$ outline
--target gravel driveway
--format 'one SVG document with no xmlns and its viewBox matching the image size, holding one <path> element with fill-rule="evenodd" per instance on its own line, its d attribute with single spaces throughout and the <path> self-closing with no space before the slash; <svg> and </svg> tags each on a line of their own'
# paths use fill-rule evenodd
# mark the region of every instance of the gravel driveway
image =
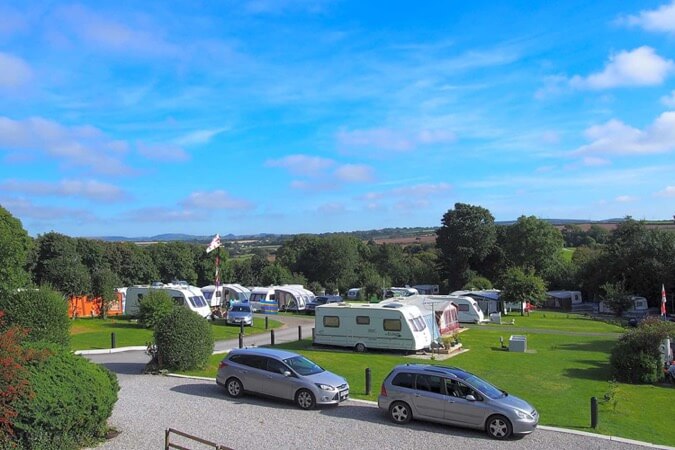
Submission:
<svg viewBox="0 0 675 450">
<path fill-rule="evenodd" d="M 248 396 L 235 400 L 226 396 L 224 390 L 210 381 L 139 374 L 143 367 L 142 363 L 124 363 L 118 353 L 119 361 L 104 363 L 112 370 L 118 373 L 121 391 L 110 423 L 121 432 L 118 436 L 100 445 L 98 449 L 163 449 L 165 428 L 173 428 L 238 450 L 271 448 L 280 449 L 445 449 L 451 448 L 498 449 L 645 449 L 638 445 L 585 436 L 540 429 L 522 439 L 502 442 L 491 440 L 484 433 L 445 426 L 416 422 L 403 426 L 393 425 L 376 406 L 365 402 L 349 401 L 335 407 L 326 407 L 311 411 L 303 411 L 286 402 Z M 175 442 L 192 449 L 204 449 L 209 448 L 177 437 Z"/>
</svg>

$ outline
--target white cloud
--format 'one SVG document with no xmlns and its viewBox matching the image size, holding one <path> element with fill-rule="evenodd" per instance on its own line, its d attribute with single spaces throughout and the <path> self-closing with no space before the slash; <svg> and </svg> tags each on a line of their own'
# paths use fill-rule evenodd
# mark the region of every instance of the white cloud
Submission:
<svg viewBox="0 0 675 450">
<path fill-rule="evenodd" d="M 29 65 L 22 59 L 7 53 L 0 52 L 0 88 L 12 88 L 27 84 L 32 78 L 33 74 Z"/>
<path fill-rule="evenodd" d="M 330 202 L 332 203 L 327 203 L 320 205 L 317 209 L 317 211 L 323 214 L 340 214 L 345 212 L 346 208 L 344 204 L 337 202 Z"/>
<path fill-rule="evenodd" d="M 221 209 L 238 210 L 249 209 L 252 207 L 251 203 L 245 200 L 232 197 L 230 194 L 222 190 L 215 190 L 217 191 L 205 192 L 194 192 L 187 198 L 181 202 L 182 206 L 189 209 L 212 210 Z"/>
<path fill-rule="evenodd" d="M 148 159 L 157 161 L 172 162 L 180 162 L 189 160 L 190 156 L 184 149 L 174 144 L 146 144 L 142 142 L 137 142 L 136 147 L 139 154 Z"/>
<path fill-rule="evenodd" d="M 0 183 L 0 190 L 9 192 L 41 196 L 57 196 L 80 197 L 91 200 L 107 202 L 114 202 L 123 200 L 129 196 L 123 190 L 118 187 L 113 185 L 92 180 L 87 181 L 75 180 L 63 180 L 57 183 L 39 182 L 31 182 L 20 180 L 8 180 Z"/>
<path fill-rule="evenodd" d="M 338 180 L 349 182 L 364 182 L 371 181 L 374 177 L 373 169 L 369 166 L 365 165 L 351 164 L 346 164 L 339 167 L 335 171 L 335 175 Z"/>
<path fill-rule="evenodd" d="M 601 158 L 597 157 L 587 156 L 582 159 L 582 163 L 584 166 L 593 167 L 603 166 L 611 164 L 611 162 L 605 158 Z"/>
<path fill-rule="evenodd" d="M 660 57 L 651 47 L 643 46 L 631 51 L 623 51 L 611 56 L 603 71 L 585 77 L 575 76 L 569 81 L 572 87 L 583 89 L 605 89 L 624 86 L 649 86 L 660 85 L 675 68 L 675 62 Z"/>
<path fill-rule="evenodd" d="M 451 190 L 451 185 L 447 183 L 442 182 L 435 184 L 420 184 L 393 189 L 390 193 L 397 195 L 408 197 L 413 197 L 424 198 L 445 193 Z"/>
<path fill-rule="evenodd" d="M 221 128 L 211 129 L 197 130 L 179 138 L 175 140 L 175 143 L 180 146 L 187 146 L 203 144 L 210 142 L 211 139 L 227 130 L 227 128 L 223 127 Z"/>
<path fill-rule="evenodd" d="M 675 90 L 673 90 L 670 94 L 665 96 L 661 97 L 661 103 L 668 107 L 673 108 L 675 108 Z"/>
<path fill-rule="evenodd" d="M 616 202 L 623 203 L 629 203 L 634 201 L 637 200 L 637 197 L 626 195 L 620 195 L 622 196 L 617 196 L 615 199 Z"/>
<path fill-rule="evenodd" d="M 65 166 L 74 166 L 87 167 L 96 172 L 109 174 L 124 175 L 132 174 L 133 170 L 125 165 L 122 160 L 128 149 L 126 142 L 110 139 L 99 130 L 92 126 L 66 127 L 56 122 L 39 117 L 35 117 L 23 120 L 16 120 L 0 116 L 0 149 L 9 152 L 10 156 L 21 151 L 35 151 L 43 153 L 57 160 Z"/>
<path fill-rule="evenodd" d="M 664 153 L 675 150 L 675 112 L 664 112 L 649 126 L 642 130 L 629 126 L 618 120 L 614 119 L 603 124 L 590 127 L 584 133 L 591 143 L 580 147 L 573 152 L 574 155 L 606 154 L 611 155 L 634 155 Z"/>
<path fill-rule="evenodd" d="M 267 160 L 265 164 L 268 167 L 279 167 L 287 169 L 292 174 L 312 177 L 321 175 L 325 170 L 331 167 L 336 163 L 333 160 L 316 156 L 312 156 L 300 154 L 296 154 L 273 160 Z"/>
<path fill-rule="evenodd" d="M 168 222 L 190 222 L 203 221 L 203 214 L 194 210 L 184 210 L 161 207 L 149 207 L 147 208 L 141 208 L 130 211 L 125 214 L 123 219 L 132 222 L 155 223 L 165 224 Z"/>
<path fill-rule="evenodd" d="M 666 188 L 661 191 L 658 192 L 654 195 L 661 197 L 666 197 L 668 198 L 675 197 L 675 186 L 666 186 Z"/>
<path fill-rule="evenodd" d="M 453 142 L 457 139 L 453 132 L 441 129 L 423 129 L 414 133 L 403 132 L 385 128 L 375 128 L 377 129 L 357 130 L 350 131 L 344 130 L 339 131 L 336 136 L 339 147 L 348 149 L 357 148 L 372 148 L 390 151 L 403 152 L 409 151 L 420 145 L 429 145 Z"/>
<path fill-rule="evenodd" d="M 37 205 L 29 200 L 21 198 L 17 199 L 10 199 L 6 198 L 1 201 L 3 206 L 12 213 L 15 217 L 19 217 L 23 220 L 28 219 L 52 222 L 57 220 L 81 222 L 91 222 L 97 220 L 95 216 L 87 210 L 74 208 Z"/>
<path fill-rule="evenodd" d="M 675 33 L 675 0 L 669 4 L 665 4 L 654 10 L 643 10 L 637 15 L 632 15 L 619 19 L 619 22 L 631 26 L 637 26 L 649 31 L 656 32 Z"/>
</svg>

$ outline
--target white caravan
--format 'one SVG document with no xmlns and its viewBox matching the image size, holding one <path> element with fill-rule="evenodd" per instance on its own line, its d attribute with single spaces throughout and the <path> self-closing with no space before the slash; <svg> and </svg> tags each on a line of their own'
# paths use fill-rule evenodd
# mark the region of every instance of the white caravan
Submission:
<svg viewBox="0 0 675 450">
<path fill-rule="evenodd" d="M 301 285 L 283 285 L 283 286 L 274 286 L 274 295 L 278 306 L 278 310 L 283 311 L 304 311 L 307 303 L 311 302 L 315 297 L 314 293 L 306 289 Z"/>
<path fill-rule="evenodd" d="M 414 351 L 430 348 L 432 339 L 431 333 L 418 307 L 394 302 L 386 304 L 370 304 L 336 303 L 316 306 L 314 343 L 352 348 L 356 351 L 362 352 L 369 348 Z"/>
<path fill-rule="evenodd" d="M 351 300 L 355 300 L 359 298 L 360 294 L 361 288 L 352 288 L 348 290 L 347 294 L 347 298 Z"/>
<path fill-rule="evenodd" d="M 218 290 L 216 290 L 216 286 L 212 285 L 206 286 L 201 288 L 205 298 L 212 308 L 218 307 L 220 306 L 225 307 L 229 306 L 229 302 L 230 300 L 242 303 L 248 303 L 250 295 L 250 291 L 249 289 L 238 284 L 225 284 L 220 286 Z"/>
<path fill-rule="evenodd" d="M 249 299 L 250 305 L 254 312 L 274 312 L 278 310 L 278 305 L 275 298 L 275 291 L 274 287 L 254 287 L 251 291 Z"/>
<path fill-rule="evenodd" d="M 624 313 L 627 316 L 642 316 L 648 314 L 648 302 L 645 297 L 637 296 L 631 296 L 632 304 Z M 599 313 L 604 314 L 614 314 L 613 310 L 608 304 L 604 302 L 599 302 Z"/>
<path fill-rule="evenodd" d="M 429 299 L 438 301 L 445 300 L 449 300 L 457 306 L 457 315 L 459 323 L 480 323 L 485 321 L 485 317 L 476 300 L 470 297 L 453 295 L 440 295 L 438 296 L 428 296 Z"/>
<path fill-rule="evenodd" d="M 183 306 L 197 313 L 201 316 L 207 318 L 211 315 L 211 309 L 206 301 L 202 292 L 198 287 L 179 284 L 156 284 L 152 285 L 139 285 L 128 287 L 126 293 L 126 299 L 124 309 L 125 315 L 137 315 L 139 312 L 139 302 L 152 290 L 163 290 L 172 298 L 177 305 Z"/>
</svg>

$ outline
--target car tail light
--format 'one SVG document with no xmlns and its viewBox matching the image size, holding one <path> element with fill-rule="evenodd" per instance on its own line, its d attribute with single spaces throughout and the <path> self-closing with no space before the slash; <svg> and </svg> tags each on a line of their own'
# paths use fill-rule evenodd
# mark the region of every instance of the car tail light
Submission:
<svg viewBox="0 0 675 450">
<path fill-rule="evenodd" d="M 382 384 L 381 388 L 380 395 L 385 397 L 387 396 L 387 392 L 384 384 Z"/>
<path fill-rule="evenodd" d="M 227 366 L 227 362 L 226 364 L 225 360 L 222 360 L 219 364 L 218 369 L 220 369 Z"/>
</svg>

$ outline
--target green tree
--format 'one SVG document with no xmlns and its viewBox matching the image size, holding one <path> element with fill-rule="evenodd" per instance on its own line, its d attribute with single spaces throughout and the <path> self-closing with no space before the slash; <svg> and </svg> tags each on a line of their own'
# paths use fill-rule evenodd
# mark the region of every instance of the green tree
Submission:
<svg viewBox="0 0 675 450">
<path fill-rule="evenodd" d="M 170 242 L 164 243 L 154 244 L 148 247 L 154 263 L 158 270 L 162 282 L 170 282 L 174 280 L 184 280 L 191 284 L 197 283 L 197 274 L 194 254 L 191 247 L 194 245 L 183 242 Z"/>
<path fill-rule="evenodd" d="M 563 237 L 559 230 L 549 223 L 532 216 L 520 216 L 516 223 L 507 227 L 505 238 L 500 244 L 505 254 L 506 259 L 511 266 L 530 267 L 538 274 L 543 274 L 561 258 L 561 250 L 563 246 Z"/>
<path fill-rule="evenodd" d="M 158 281 L 160 276 L 158 271 L 148 249 L 128 242 L 120 243 L 116 242 L 106 244 L 105 251 L 105 258 L 109 266 L 119 279 L 122 286 L 128 286 L 138 284 L 147 284 L 153 281 Z"/>
<path fill-rule="evenodd" d="M 77 241 L 69 237 L 55 232 L 50 232 L 38 237 L 36 243 L 36 250 L 34 256 L 34 265 L 33 276 L 37 285 L 50 285 L 67 296 L 87 294 L 91 292 L 91 277 L 88 269 L 84 264 L 77 250 Z"/>
<path fill-rule="evenodd" d="M 28 286 L 30 279 L 29 275 L 25 268 L 30 250 L 32 246 L 32 241 L 23 227 L 20 221 L 12 216 L 7 210 L 0 206 L 0 296 L 2 291 L 8 291 Z"/>
<path fill-rule="evenodd" d="M 546 284 L 544 280 L 533 273 L 531 269 L 524 270 L 519 267 L 513 267 L 508 269 L 502 278 L 501 283 L 502 288 L 500 298 L 501 302 L 510 302 L 519 303 L 528 301 L 539 305 L 544 299 L 546 295 Z"/>
<path fill-rule="evenodd" d="M 630 294 L 626 291 L 624 282 L 607 282 L 600 287 L 604 292 L 603 300 L 613 311 L 618 318 L 633 305 L 633 301 Z"/>
<path fill-rule="evenodd" d="M 456 290 L 465 284 L 476 272 L 482 265 L 485 259 L 492 253 L 496 243 L 497 234 L 493 216 L 486 208 L 460 203 L 456 203 L 453 209 L 446 212 L 442 219 L 442 226 L 437 230 L 436 245 L 440 252 L 439 262 L 444 275 L 448 280 L 450 290 Z"/>
<path fill-rule="evenodd" d="M 95 270 L 92 276 L 92 294 L 95 298 L 99 298 L 100 304 L 101 318 L 107 319 L 107 315 L 110 308 L 117 299 L 117 294 L 116 289 L 119 285 L 119 280 L 115 273 L 110 269 L 108 267 Z"/>
<path fill-rule="evenodd" d="M 276 285 L 287 284 L 292 282 L 293 276 L 289 270 L 279 264 L 274 263 L 269 265 L 264 268 L 261 274 L 261 281 L 263 286 Z"/>
<path fill-rule="evenodd" d="M 484 277 L 478 276 L 473 276 L 462 288 L 462 290 L 489 290 L 494 288 L 490 280 Z"/>
</svg>

